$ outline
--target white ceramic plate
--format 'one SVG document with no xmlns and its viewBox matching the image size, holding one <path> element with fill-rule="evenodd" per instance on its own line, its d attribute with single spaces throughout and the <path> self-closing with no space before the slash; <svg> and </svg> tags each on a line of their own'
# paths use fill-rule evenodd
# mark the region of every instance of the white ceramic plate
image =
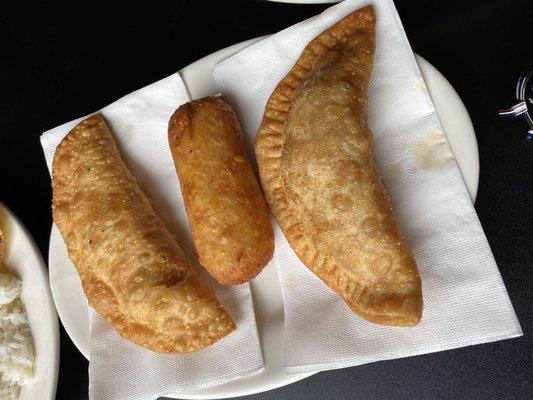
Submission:
<svg viewBox="0 0 533 400">
<path fill-rule="evenodd" d="M 337 3 L 341 1 L 342 0 L 267 0 L 270 1 L 284 3 L 308 4 L 318 4 L 333 3 Z"/>
<path fill-rule="evenodd" d="M 166 396 L 184 399 L 219 399 L 254 394 L 280 387 L 305 378 L 312 374 L 299 374 L 287 375 L 282 366 L 283 306 L 280 286 L 274 263 L 269 263 L 262 273 L 252 281 L 251 285 L 257 322 L 265 363 L 265 369 L 252 375 L 205 389 L 175 393 Z M 471 121 L 463 104 L 453 88 L 437 70 L 420 57 L 416 57 L 442 122 L 451 146 L 473 201 L 477 190 L 479 167 L 477 144 Z M 87 303 L 75 268 L 68 258 L 66 247 L 55 225 L 51 232 L 49 259 L 50 282 L 58 313 L 69 336 L 85 357 L 89 357 L 89 324 Z M 216 94 L 218 89 L 212 77 L 212 69 L 217 62 L 230 56 L 259 39 L 253 39 L 216 52 L 186 67 L 180 72 L 192 98 L 196 98 Z"/>
<path fill-rule="evenodd" d="M 18 400 L 55 400 L 59 361 L 59 339 L 58 322 L 47 279 L 47 270 L 39 250 L 29 233 L 17 217 L 4 205 L 0 202 L 0 227 L 4 233 L 6 250 L 5 263 L 22 281 L 21 299 L 26 310 L 32 334 L 35 353 L 34 380 L 31 384 L 23 386 Z"/>
</svg>

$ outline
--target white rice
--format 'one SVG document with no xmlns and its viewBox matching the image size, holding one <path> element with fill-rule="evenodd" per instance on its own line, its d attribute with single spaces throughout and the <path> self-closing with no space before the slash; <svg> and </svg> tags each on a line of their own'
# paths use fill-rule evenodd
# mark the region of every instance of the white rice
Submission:
<svg viewBox="0 0 533 400">
<path fill-rule="evenodd" d="M 0 399 L 5 400 L 17 399 L 19 395 L 20 386 L 32 381 L 33 375 L 34 356 L 31 333 L 25 311 L 19 298 L 21 290 L 21 282 L 12 276 L 4 273 L 0 273 Z"/>
<path fill-rule="evenodd" d="M 0 305 L 11 303 L 15 299 L 20 297 L 22 285 L 20 280 L 13 276 L 5 273 L 0 273 Z"/>
<path fill-rule="evenodd" d="M 19 386 L 15 384 L 6 382 L 1 379 L 0 380 L 0 399 L 5 400 L 16 400 L 19 398 L 20 390 L 20 386 Z"/>
</svg>

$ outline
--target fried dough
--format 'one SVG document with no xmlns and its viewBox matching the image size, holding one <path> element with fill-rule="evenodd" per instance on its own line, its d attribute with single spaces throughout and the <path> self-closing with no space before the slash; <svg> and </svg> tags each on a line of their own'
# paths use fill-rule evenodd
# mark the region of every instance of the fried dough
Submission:
<svg viewBox="0 0 533 400">
<path fill-rule="evenodd" d="M 343 298 L 346 303 L 358 314 L 371 322 L 387 325 L 414 326 L 420 321 L 423 308 L 421 282 L 415 261 L 401 234 L 380 177 L 372 152 L 372 134 L 367 126 L 367 90 L 372 69 L 375 41 L 375 17 L 371 7 L 365 7 L 352 13 L 322 33 L 308 44 L 292 69 L 276 88 L 268 101 L 256 141 L 256 151 L 261 179 L 267 201 L 277 221 L 294 251 L 305 265 Z"/>
<path fill-rule="evenodd" d="M 238 120 L 230 105 L 219 97 L 207 97 L 181 105 L 172 116 L 169 123 L 169 143 L 178 175 L 195 246 L 200 262 L 215 279 L 225 285 L 247 282 L 258 274 L 272 257 L 274 248 L 274 238 L 266 204 L 246 151 Z"/>
</svg>

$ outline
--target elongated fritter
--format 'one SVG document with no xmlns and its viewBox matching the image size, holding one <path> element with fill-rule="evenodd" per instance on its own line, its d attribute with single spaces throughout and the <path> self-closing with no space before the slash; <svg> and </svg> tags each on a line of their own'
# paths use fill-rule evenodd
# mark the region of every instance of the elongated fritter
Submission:
<svg viewBox="0 0 533 400">
<path fill-rule="evenodd" d="M 91 306 L 110 323 L 126 339 L 154 351 L 166 353 L 185 353 L 202 349 L 233 331 L 236 326 L 217 300 L 212 290 L 199 281 L 189 261 L 183 253 L 176 240 L 155 213 L 149 199 L 141 191 L 134 176 L 129 172 L 101 115 L 94 115 L 78 124 L 63 140 L 55 152 L 52 175 L 53 199 L 53 216 L 67 246 L 69 255 L 78 270 L 86 296 Z"/>
<path fill-rule="evenodd" d="M 372 134 L 367 126 L 367 90 L 373 62 L 375 35 L 375 17 L 371 7 L 366 7 L 352 13 L 322 33 L 305 48 L 291 71 L 279 84 L 269 99 L 256 141 L 256 151 L 262 184 L 270 207 L 291 246 L 305 265 L 341 296 L 354 311 L 368 320 L 379 324 L 409 326 L 416 325 L 421 317 L 423 304 L 420 278 L 415 261 L 400 232 L 383 186 L 372 152 Z"/>
<path fill-rule="evenodd" d="M 208 97 L 181 105 L 169 121 L 169 143 L 180 182 L 195 246 L 199 256 L 200 263 L 221 283 L 226 285 L 243 283 L 255 277 L 272 258 L 274 247 L 274 238 L 265 201 L 245 148 L 238 120 L 230 105 L 220 98 L 214 97 Z"/>
</svg>

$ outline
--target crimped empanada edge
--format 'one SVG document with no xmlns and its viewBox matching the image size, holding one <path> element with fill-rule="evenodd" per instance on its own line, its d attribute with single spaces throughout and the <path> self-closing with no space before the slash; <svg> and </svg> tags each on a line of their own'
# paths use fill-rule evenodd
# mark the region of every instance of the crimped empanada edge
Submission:
<svg viewBox="0 0 533 400">
<path fill-rule="evenodd" d="M 255 151 L 258 163 L 260 176 L 265 196 L 282 231 L 298 257 L 316 275 L 341 296 L 351 309 L 364 318 L 375 323 L 387 325 L 412 326 L 419 322 L 421 315 L 414 314 L 397 316 L 385 315 L 378 309 L 362 309 L 356 300 L 369 288 L 363 282 L 355 282 L 353 277 L 346 277 L 333 260 L 328 260 L 327 254 L 318 252 L 312 242 L 312 238 L 306 237 L 305 232 L 299 228 L 297 218 L 292 214 L 287 202 L 281 170 L 281 159 L 286 138 L 285 128 L 294 95 L 311 74 L 312 68 L 319 57 L 330 50 L 344 39 L 353 35 L 362 29 L 362 24 L 367 27 L 375 25 L 375 16 L 371 5 L 353 12 L 324 31 L 307 45 L 294 66 L 285 78 L 281 80 L 269 99 L 265 108 L 264 116 L 256 138 Z"/>
</svg>

